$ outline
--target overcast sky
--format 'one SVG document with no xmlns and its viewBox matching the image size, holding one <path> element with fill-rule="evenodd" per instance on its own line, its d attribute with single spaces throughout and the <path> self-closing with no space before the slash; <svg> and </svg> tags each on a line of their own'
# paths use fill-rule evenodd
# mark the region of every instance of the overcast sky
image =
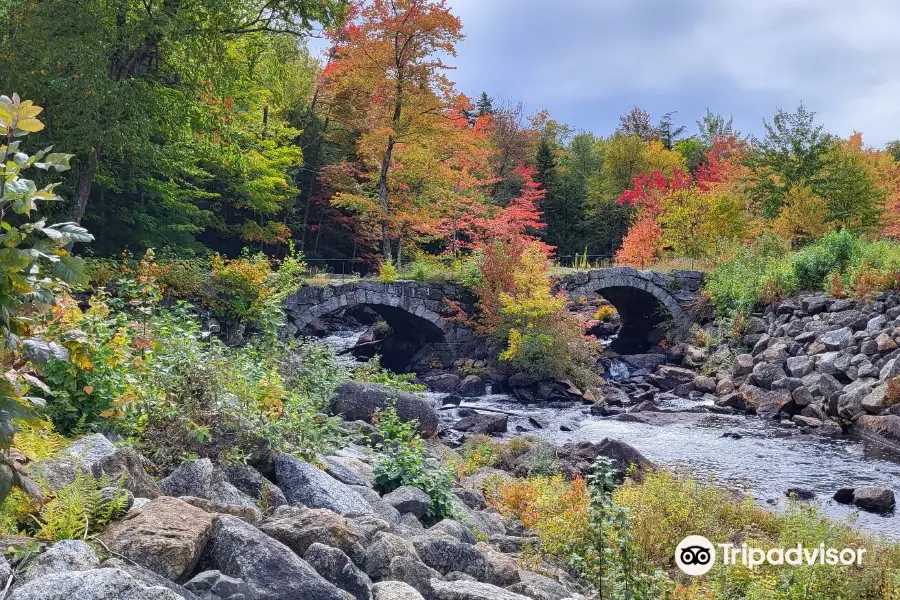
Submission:
<svg viewBox="0 0 900 600">
<path fill-rule="evenodd" d="M 900 136 L 900 0 L 448 0 L 453 12 L 461 18 L 466 39 L 458 45 L 457 69 L 449 75 L 461 90 L 475 99 L 483 89 L 491 96 L 525 103 L 530 112 L 546 107 L 555 119 L 604 136 L 617 128 L 618 116 L 636 104 L 652 112 L 654 120 L 667 111 L 678 111 L 674 119 L 693 131 L 706 109 L 733 116 L 736 129 L 758 134 L 777 106 L 791 111 L 802 101 L 834 133 L 844 136 L 862 130 L 866 144 L 879 146 Z"/>
</svg>

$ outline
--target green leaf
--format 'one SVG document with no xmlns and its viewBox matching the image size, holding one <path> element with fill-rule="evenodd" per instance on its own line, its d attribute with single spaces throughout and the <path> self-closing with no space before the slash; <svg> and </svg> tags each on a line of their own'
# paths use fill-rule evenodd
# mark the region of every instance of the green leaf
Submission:
<svg viewBox="0 0 900 600">
<path fill-rule="evenodd" d="M 7 271 L 16 272 L 20 272 L 32 264 L 32 257 L 25 251 L 14 248 L 5 247 L 0 249 L 0 267 Z"/>
<path fill-rule="evenodd" d="M 53 263 L 52 268 L 53 273 L 60 279 L 65 282 L 71 284 L 87 284 L 89 279 L 85 272 L 85 261 L 79 257 L 67 256 L 61 256 L 58 261 Z"/>
</svg>

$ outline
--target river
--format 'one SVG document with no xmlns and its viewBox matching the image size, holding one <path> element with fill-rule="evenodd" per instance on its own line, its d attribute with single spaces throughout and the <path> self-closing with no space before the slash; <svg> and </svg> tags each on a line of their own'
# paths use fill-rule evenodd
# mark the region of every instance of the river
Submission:
<svg viewBox="0 0 900 600">
<path fill-rule="evenodd" d="M 584 404 L 526 405 L 503 393 L 466 399 L 462 407 L 500 410 L 510 413 L 507 438 L 527 432 L 557 443 L 572 441 L 598 441 L 610 437 L 631 444 L 650 460 L 683 473 L 745 491 L 761 504 L 778 510 L 786 504 L 785 490 L 794 486 L 816 493 L 816 502 L 824 514 L 838 520 L 853 519 L 862 530 L 874 535 L 900 539 L 900 512 L 883 515 L 860 511 L 830 499 L 838 488 L 871 485 L 886 486 L 900 493 L 900 460 L 899 453 L 870 442 L 850 437 L 828 438 L 800 433 L 797 428 L 745 415 L 726 415 L 710 412 L 716 408 L 711 402 L 686 400 L 667 393 L 657 394 L 656 403 L 663 415 L 651 414 L 645 418 L 665 423 L 655 424 L 591 416 Z M 352 347 L 361 331 L 346 331 L 333 334 L 322 340 L 337 352 Z M 444 410 L 441 417 L 448 426 L 457 419 L 456 410 Z M 426 396 L 440 407 L 443 395 L 427 392 Z M 349 367 L 356 360 L 346 353 L 338 359 Z"/>
</svg>

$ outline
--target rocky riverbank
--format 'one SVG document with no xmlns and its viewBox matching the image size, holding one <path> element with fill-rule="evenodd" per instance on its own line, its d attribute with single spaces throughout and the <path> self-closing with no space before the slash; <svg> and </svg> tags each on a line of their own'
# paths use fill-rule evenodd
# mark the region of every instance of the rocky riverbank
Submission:
<svg viewBox="0 0 900 600">
<path fill-rule="evenodd" d="M 425 435 L 436 431 L 435 409 L 427 400 L 405 393 L 394 394 L 379 385 L 347 383 L 335 393 L 333 408 L 346 416 L 349 445 L 312 463 L 282 453 L 270 463 L 255 465 L 216 464 L 206 458 L 186 462 L 174 471 L 157 478 L 153 464 L 127 445 L 116 445 L 101 434 L 89 435 L 47 460 L 20 466 L 60 491 L 82 476 L 111 482 L 101 495 L 114 499 L 121 510 L 99 534 L 53 543 L 18 537 L 0 539 L 11 561 L 0 558 L 0 583 L 10 585 L 10 600 L 297 600 L 556 600 L 581 598 L 578 583 L 559 567 L 545 563 L 522 566 L 521 552 L 537 540 L 518 523 L 489 508 L 482 490 L 486 480 L 509 480 L 531 472 L 533 463 L 549 451 L 560 473 L 585 473 L 598 455 L 609 456 L 622 466 L 650 467 L 650 463 L 631 447 L 615 442 L 569 444 L 556 448 L 526 444 L 504 464 L 457 479 L 451 494 L 453 518 L 430 518 L 431 497 L 416 487 L 404 486 L 382 495 L 376 489 L 373 466 L 376 455 L 364 434 L 375 434 L 371 424 L 375 410 L 395 401 L 401 417 L 416 420 Z M 427 449 L 433 465 L 454 464 L 462 459 L 450 448 L 432 440 Z"/>
</svg>

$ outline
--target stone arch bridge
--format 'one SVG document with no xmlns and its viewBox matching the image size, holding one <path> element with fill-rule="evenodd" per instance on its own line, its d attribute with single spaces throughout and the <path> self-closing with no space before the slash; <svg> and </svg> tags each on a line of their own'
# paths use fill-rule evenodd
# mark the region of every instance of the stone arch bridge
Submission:
<svg viewBox="0 0 900 600">
<path fill-rule="evenodd" d="M 362 305 L 378 313 L 391 327 L 393 332 L 409 342 L 405 347 L 411 349 L 406 357 L 410 366 L 429 364 L 437 360 L 447 365 L 459 358 L 477 358 L 486 351 L 485 345 L 470 328 L 452 319 L 455 313 L 446 300 L 456 301 L 470 315 L 474 310 L 474 297 L 463 287 L 448 283 L 409 281 L 386 283 L 371 279 L 350 281 L 335 281 L 328 285 L 306 285 L 287 297 L 285 306 L 288 317 L 287 333 L 292 336 L 303 335 L 316 320 L 341 310 Z M 678 331 L 686 329 L 692 321 L 693 305 L 702 286 L 702 273 L 691 271 L 674 271 L 670 274 L 627 267 L 616 267 L 575 272 L 555 278 L 555 289 L 564 291 L 573 299 L 602 296 L 615 306 L 622 320 L 621 336 L 642 336 L 655 327 Z"/>
</svg>

